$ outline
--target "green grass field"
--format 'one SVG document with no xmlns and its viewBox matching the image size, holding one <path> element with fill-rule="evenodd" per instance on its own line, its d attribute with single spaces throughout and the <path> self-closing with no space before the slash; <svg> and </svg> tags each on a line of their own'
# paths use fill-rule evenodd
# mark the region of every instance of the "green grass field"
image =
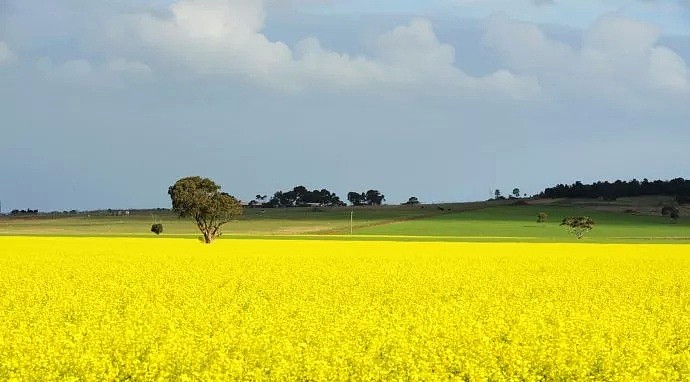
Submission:
<svg viewBox="0 0 690 382">
<path fill-rule="evenodd" d="M 648 242 L 661 243 L 690 242 L 690 219 L 682 217 L 675 223 L 655 212 L 660 202 L 654 199 L 636 199 L 611 203 L 580 202 L 571 200 L 549 201 L 526 205 L 514 205 L 509 201 L 447 204 L 410 207 L 397 206 L 369 207 L 267 209 L 247 209 L 242 217 L 223 226 L 225 235 L 235 237 L 267 236 L 284 238 L 297 237 L 328 237 L 340 239 L 350 237 L 369 240 L 498 241 L 546 242 L 564 242 L 577 241 L 559 224 L 563 217 L 586 215 L 594 219 L 597 226 L 581 241 L 588 242 Z M 133 214 L 129 216 L 82 215 L 67 217 L 50 217 L 0 218 L 0 235 L 77 236 L 134 236 L 155 237 L 149 230 L 154 220 L 164 223 L 163 237 L 178 236 L 197 237 L 198 233 L 194 224 L 189 220 L 181 220 L 169 212 Z M 549 215 L 547 223 L 536 223 L 536 216 L 541 210 Z M 353 235 L 350 235 L 350 215 L 353 211 Z"/>
<path fill-rule="evenodd" d="M 226 235 L 289 235 L 339 233 L 350 233 L 350 213 L 354 210 L 354 225 L 357 229 L 374 225 L 421 218 L 437 215 L 441 212 L 433 208 L 378 207 L 374 208 L 368 207 L 348 208 L 332 208 L 246 209 L 244 215 L 234 221 L 228 223 L 222 228 Z M 48 216 L 12 218 L 8 217 L 0 218 L 0 235 L 97 236 L 151 236 L 149 229 L 154 221 L 164 223 L 164 236 L 197 236 L 198 232 L 192 220 L 180 219 L 171 212 L 133 214 L 129 216 L 111 216 L 92 214 L 82 214 L 74 216 Z M 471 208 L 476 204 L 468 203 L 464 208 Z"/>
<path fill-rule="evenodd" d="M 547 206 L 504 206 L 490 207 L 475 211 L 442 214 L 421 220 L 400 222 L 360 229 L 357 233 L 370 235 L 417 236 L 438 236 L 463 238 L 471 240 L 486 239 L 513 241 L 569 241 L 576 240 L 559 224 L 564 217 L 585 215 L 593 218 L 597 224 L 592 231 L 585 236 L 585 241 L 604 242 L 626 242 L 630 241 L 665 242 L 690 241 L 690 220 L 681 219 L 674 224 L 669 218 L 660 216 L 638 215 L 621 212 L 610 212 L 598 211 L 583 207 L 549 205 Z M 536 217 L 541 210 L 549 214 L 549 220 L 545 223 L 536 223 Z"/>
</svg>

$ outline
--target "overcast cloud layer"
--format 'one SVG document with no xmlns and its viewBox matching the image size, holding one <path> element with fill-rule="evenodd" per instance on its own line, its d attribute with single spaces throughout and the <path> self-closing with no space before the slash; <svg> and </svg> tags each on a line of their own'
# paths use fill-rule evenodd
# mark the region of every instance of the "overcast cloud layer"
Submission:
<svg viewBox="0 0 690 382">
<path fill-rule="evenodd" d="M 260 0 L 103 1 L 66 0 L 58 2 L 0 0 L 0 198 L 4 211 L 14 208 L 38 208 L 42 210 L 167 207 L 167 187 L 181 176 L 202 175 L 215 179 L 229 192 L 244 200 L 301 184 L 309 188 L 329 188 L 343 197 L 349 191 L 382 190 L 389 203 L 399 203 L 414 195 L 424 202 L 487 199 L 496 187 L 507 193 L 515 187 L 532 194 L 554 183 L 608 179 L 689 177 L 690 160 L 686 154 L 690 108 L 690 23 L 685 2 L 637 1 L 611 3 L 524 0 L 519 7 L 500 1 L 427 3 L 379 2 L 376 8 L 363 3 Z"/>
</svg>

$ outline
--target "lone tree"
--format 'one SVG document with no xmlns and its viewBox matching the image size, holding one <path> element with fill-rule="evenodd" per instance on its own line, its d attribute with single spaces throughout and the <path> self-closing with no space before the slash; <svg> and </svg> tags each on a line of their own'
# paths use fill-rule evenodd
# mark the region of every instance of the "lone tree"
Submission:
<svg viewBox="0 0 690 382">
<path fill-rule="evenodd" d="M 519 198 L 520 196 L 520 189 L 516 187 L 516 188 L 513 189 L 512 193 L 515 198 Z"/>
<path fill-rule="evenodd" d="M 220 227 L 243 213 L 242 207 L 239 201 L 231 195 L 220 191 L 221 187 L 210 179 L 194 176 L 179 179 L 173 186 L 169 187 L 168 193 L 172 200 L 173 210 L 182 218 L 192 218 L 201 232 L 205 243 L 209 244 L 221 234 Z"/>
<path fill-rule="evenodd" d="M 584 234 L 588 232 L 594 227 L 595 223 L 590 217 L 584 216 L 579 217 L 565 217 L 560 225 L 565 227 L 571 233 L 576 235 L 577 239 L 581 239 L 584 235 Z"/>
</svg>

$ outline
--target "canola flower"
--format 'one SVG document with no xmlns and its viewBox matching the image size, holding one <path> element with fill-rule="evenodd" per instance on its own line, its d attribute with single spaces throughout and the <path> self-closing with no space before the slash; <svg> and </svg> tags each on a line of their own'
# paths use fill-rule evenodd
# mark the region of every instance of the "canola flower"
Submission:
<svg viewBox="0 0 690 382">
<path fill-rule="evenodd" d="M 222 240 L 211 246 L 182 239 L 31 238 L 0 238 L 0 380 L 26 381 L 193 380 L 369 380 L 550 381 L 554 380 L 631 381 L 682 381 L 690 379 L 690 247 L 681 245 L 509 244 L 246 240 Z"/>
</svg>

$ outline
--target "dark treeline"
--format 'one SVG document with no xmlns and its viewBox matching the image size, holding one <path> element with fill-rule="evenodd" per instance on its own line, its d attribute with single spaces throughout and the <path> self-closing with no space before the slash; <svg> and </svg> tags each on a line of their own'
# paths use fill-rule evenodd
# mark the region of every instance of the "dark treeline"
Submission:
<svg viewBox="0 0 690 382">
<path fill-rule="evenodd" d="M 256 195 L 255 199 L 246 204 L 249 207 L 273 208 L 282 207 L 334 206 L 347 206 L 346 202 L 340 199 L 338 195 L 326 189 L 321 189 L 309 190 L 305 187 L 300 185 L 293 188 L 292 190 L 275 192 L 270 198 L 266 195 Z M 357 206 L 366 205 L 381 205 L 386 197 L 377 190 L 369 190 L 365 192 L 349 192 L 347 198 L 350 203 Z"/>
<path fill-rule="evenodd" d="M 36 210 L 29 209 L 23 210 L 15 209 L 10 212 L 11 217 L 12 216 L 29 216 L 38 215 L 39 212 L 37 208 Z"/>
<path fill-rule="evenodd" d="M 620 197 L 630 197 L 656 195 L 675 196 L 680 203 L 687 203 L 690 199 L 690 180 L 686 180 L 682 178 L 676 178 L 669 181 L 656 180 L 652 181 L 645 179 L 641 181 L 634 179 L 630 181 L 624 181 L 618 180 L 614 182 L 602 181 L 591 184 L 584 184 L 578 181 L 571 185 L 566 185 L 560 184 L 554 187 L 545 189 L 539 196 L 543 198 L 602 198 L 605 200 L 614 200 Z"/>
<path fill-rule="evenodd" d="M 309 191 L 305 186 L 295 186 L 292 190 L 286 191 L 278 191 L 266 202 L 267 196 L 256 195 L 256 200 L 249 202 L 249 206 L 265 207 L 269 208 L 280 207 L 290 207 L 311 206 L 315 205 L 324 206 L 344 206 L 345 204 L 336 194 L 326 189 L 316 190 Z"/>
</svg>

